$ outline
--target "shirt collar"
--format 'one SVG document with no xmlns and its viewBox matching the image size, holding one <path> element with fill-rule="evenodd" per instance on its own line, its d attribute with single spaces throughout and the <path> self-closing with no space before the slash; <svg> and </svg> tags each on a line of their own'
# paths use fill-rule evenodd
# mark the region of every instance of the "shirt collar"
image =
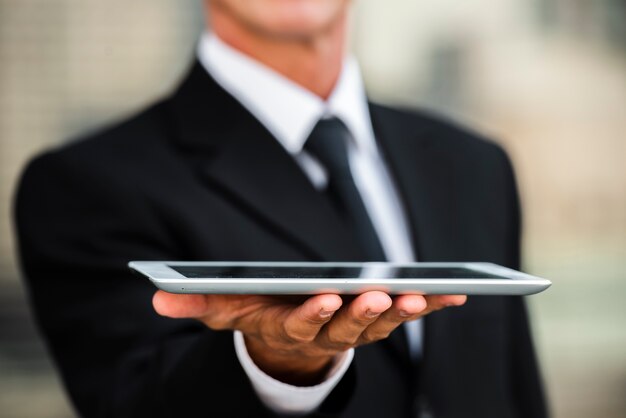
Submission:
<svg viewBox="0 0 626 418">
<path fill-rule="evenodd" d="M 328 100 L 324 101 L 314 94 L 268 67 L 229 46 L 213 34 L 203 33 L 198 46 L 197 54 L 200 62 L 216 81 L 254 115 L 275 137 L 288 152 L 294 155 L 299 153 L 310 133 L 319 119 L 325 117 L 336 116 L 344 122 L 354 137 L 357 147 L 372 151 L 376 149 L 366 97 L 359 68 L 355 59 L 351 57 L 346 58 L 338 81 Z"/>
</svg>

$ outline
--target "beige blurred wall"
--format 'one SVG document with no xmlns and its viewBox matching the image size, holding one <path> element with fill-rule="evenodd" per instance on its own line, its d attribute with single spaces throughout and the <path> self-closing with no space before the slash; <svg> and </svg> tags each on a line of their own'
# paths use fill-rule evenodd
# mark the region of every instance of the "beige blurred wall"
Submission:
<svg viewBox="0 0 626 418">
<path fill-rule="evenodd" d="M 626 304 L 620 299 L 626 288 L 626 0 L 475 0 L 467 3 L 454 0 L 357 0 L 353 21 L 352 47 L 360 60 L 370 95 L 376 100 L 435 111 L 494 138 L 508 149 L 516 166 L 522 194 L 525 224 L 524 261 L 526 271 L 551 278 L 555 284 L 548 292 L 528 299 L 553 411 L 557 417 L 626 416 L 626 331 L 621 323 L 626 317 Z M 110 123 L 140 108 L 171 89 L 188 64 L 202 23 L 200 1 L 143 0 L 102 2 L 83 0 L 0 0 L 0 298 L 13 294 L 15 306 L 25 305 L 17 273 L 10 230 L 10 201 L 19 169 L 34 153 Z M 0 374 L 0 410 L 15 416 L 66 416 L 68 407 L 48 362 L 36 370 L 26 369 L 6 347 L 11 343 L 0 339 L 0 367 L 10 367 L 11 373 Z"/>
</svg>

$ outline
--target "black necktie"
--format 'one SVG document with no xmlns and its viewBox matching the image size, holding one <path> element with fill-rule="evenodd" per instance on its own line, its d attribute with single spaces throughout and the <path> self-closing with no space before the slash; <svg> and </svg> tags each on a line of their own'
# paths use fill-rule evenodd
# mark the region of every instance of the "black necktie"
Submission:
<svg viewBox="0 0 626 418">
<path fill-rule="evenodd" d="M 305 144 L 304 149 L 318 160 L 327 170 L 329 177 L 328 190 L 338 208 L 353 231 L 368 259 L 372 261 L 384 261 L 386 258 L 379 240 L 351 173 L 348 158 L 348 143 L 354 140 L 347 128 L 341 120 L 335 117 L 327 119 L 321 119 L 314 128 Z"/>
<path fill-rule="evenodd" d="M 339 118 L 331 118 L 319 120 L 306 142 L 304 149 L 318 160 L 327 170 L 329 179 L 328 190 L 331 197 L 353 231 L 368 259 L 374 261 L 385 261 L 386 257 L 360 194 L 356 186 L 350 169 L 348 155 L 348 143 L 354 140 L 349 130 Z M 396 346 L 407 348 L 404 327 L 400 326 L 391 334 L 390 338 Z M 416 399 L 420 399 L 416 416 L 431 416 L 429 415 L 420 415 L 424 410 L 421 403 L 422 397 L 416 395 Z M 414 388 L 418 394 L 417 377 Z"/>
</svg>

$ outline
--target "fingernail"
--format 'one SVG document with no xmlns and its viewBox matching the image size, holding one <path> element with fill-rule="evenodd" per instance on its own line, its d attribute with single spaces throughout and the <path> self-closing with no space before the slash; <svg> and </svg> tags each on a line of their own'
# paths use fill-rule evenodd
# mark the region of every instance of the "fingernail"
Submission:
<svg viewBox="0 0 626 418">
<path fill-rule="evenodd" d="M 366 314 L 367 317 L 369 318 L 373 318 L 380 315 L 380 312 L 376 312 L 372 311 L 369 309 L 367 309 Z"/>
<path fill-rule="evenodd" d="M 411 316 L 411 314 L 404 310 L 400 310 L 399 313 L 400 316 L 403 317 L 407 317 Z"/>
<path fill-rule="evenodd" d="M 329 311 L 322 309 L 321 308 L 319 315 L 322 318 L 327 318 L 333 315 L 335 311 Z"/>
</svg>

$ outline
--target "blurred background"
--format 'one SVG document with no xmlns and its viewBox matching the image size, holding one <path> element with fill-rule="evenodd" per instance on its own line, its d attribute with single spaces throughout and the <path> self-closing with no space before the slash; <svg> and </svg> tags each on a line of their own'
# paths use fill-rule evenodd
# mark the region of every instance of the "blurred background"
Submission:
<svg viewBox="0 0 626 418">
<path fill-rule="evenodd" d="M 504 144 L 516 166 L 524 208 L 524 270 L 553 280 L 554 288 L 528 300 L 552 409 L 555 417 L 626 417 L 626 264 L 626 0 L 386 0 L 355 0 L 352 48 L 360 61 L 370 95 L 375 101 L 428 109 L 470 126 Z M 35 328 L 16 263 L 11 221 L 11 202 L 18 174 L 31 155 L 128 116 L 173 89 L 190 62 L 203 24 L 200 1 L 149 0 L 0 0 L 0 414 L 4 417 L 70 417 L 74 415 Z"/>
</svg>

